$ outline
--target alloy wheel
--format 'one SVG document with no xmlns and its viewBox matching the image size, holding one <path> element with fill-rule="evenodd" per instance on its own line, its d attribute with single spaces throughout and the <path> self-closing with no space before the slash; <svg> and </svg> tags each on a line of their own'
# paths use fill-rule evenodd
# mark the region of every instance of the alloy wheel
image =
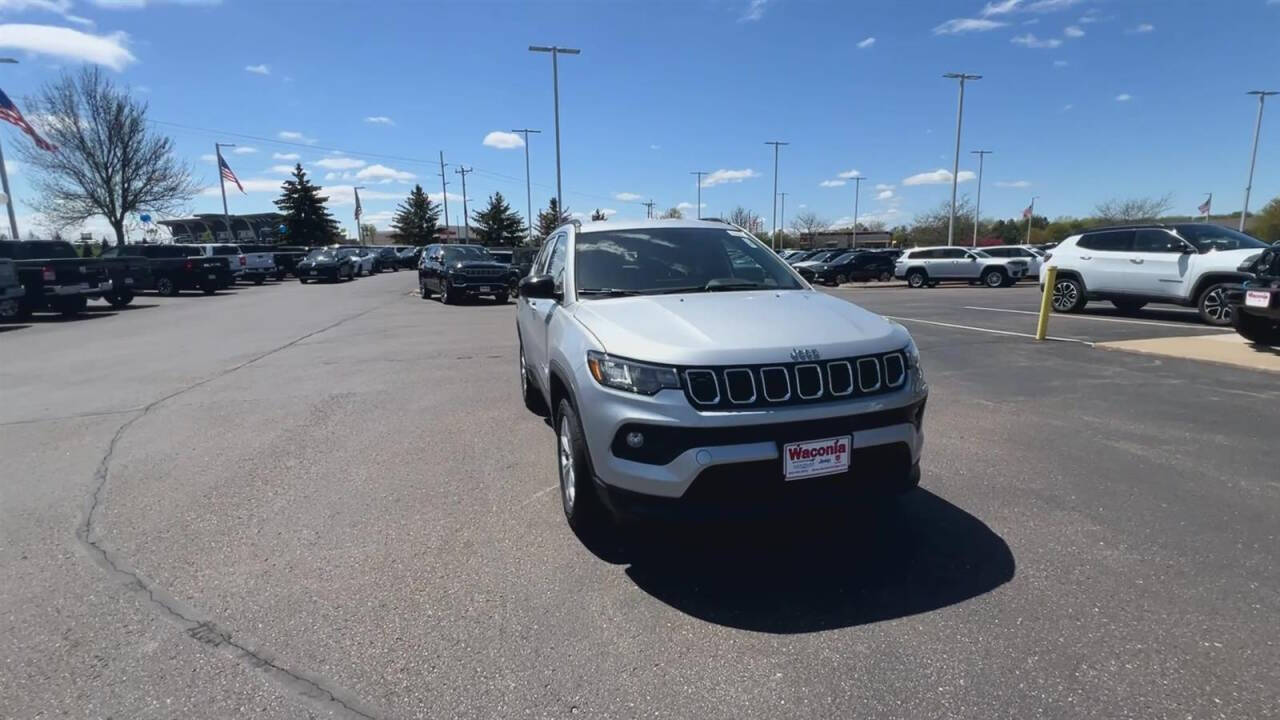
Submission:
<svg viewBox="0 0 1280 720">
<path fill-rule="evenodd" d="M 1213 321 L 1225 325 L 1231 321 L 1232 309 L 1226 298 L 1226 294 L 1223 286 L 1217 286 L 1207 292 L 1201 302 L 1204 314 Z"/>
<path fill-rule="evenodd" d="M 574 506 L 576 491 L 575 471 L 569 421 L 567 416 L 561 418 L 558 436 L 559 464 L 562 496 L 566 511 L 571 514 Z"/>
<path fill-rule="evenodd" d="M 1073 282 L 1061 281 L 1055 284 L 1053 293 L 1052 302 L 1054 309 L 1060 311 L 1067 311 L 1076 306 L 1079 296 L 1079 291 Z"/>
</svg>

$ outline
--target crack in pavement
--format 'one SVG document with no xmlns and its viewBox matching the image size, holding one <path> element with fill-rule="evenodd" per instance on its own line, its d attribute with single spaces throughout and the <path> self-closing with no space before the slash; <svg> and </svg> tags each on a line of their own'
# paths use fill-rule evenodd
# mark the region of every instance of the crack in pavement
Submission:
<svg viewBox="0 0 1280 720">
<path fill-rule="evenodd" d="M 94 489 L 86 499 L 84 512 L 74 534 L 96 564 L 134 593 L 144 596 L 150 603 L 183 627 L 185 634 L 205 645 L 224 650 L 251 667 L 261 670 L 286 689 L 315 702 L 335 705 L 347 716 L 372 720 L 377 714 L 351 693 L 325 680 L 285 666 L 276 660 L 269 651 L 233 637 L 230 631 L 221 628 L 197 611 L 161 589 L 106 548 L 95 537 L 94 522 L 108 478 L 112 459 L 119 442 L 131 426 L 162 404 L 300 343 L 391 304 L 387 302 L 344 318 L 168 394 L 140 408 L 125 412 L 135 413 L 115 431 L 94 474 Z"/>
</svg>

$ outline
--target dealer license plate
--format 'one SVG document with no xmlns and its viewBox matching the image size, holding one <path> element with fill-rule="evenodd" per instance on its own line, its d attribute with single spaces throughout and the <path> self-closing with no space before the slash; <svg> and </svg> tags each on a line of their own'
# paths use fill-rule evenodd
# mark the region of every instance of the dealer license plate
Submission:
<svg viewBox="0 0 1280 720">
<path fill-rule="evenodd" d="M 217 275 L 215 274 L 208 274 L 207 277 L 209 279 L 217 279 Z"/>
<path fill-rule="evenodd" d="M 1251 307 L 1260 307 L 1264 308 L 1269 307 L 1271 297 L 1271 293 L 1258 291 L 1246 291 L 1245 304 Z"/>
<path fill-rule="evenodd" d="M 313 270 L 312 270 L 308 272 L 308 275 L 311 276 L 317 275 L 317 271 Z"/>
<path fill-rule="evenodd" d="M 491 287 L 487 286 L 483 286 L 478 290 L 481 292 L 489 292 L 491 291 Z"/>
<path fill-rule="evenodd" d="M 789 480 L 843 473 L 849 469 L 852 444 L 852 437 L 848 435 L 824 439 L 786 444 L 782 447 L 783 455 L 784 479 Z"/>
</svg>

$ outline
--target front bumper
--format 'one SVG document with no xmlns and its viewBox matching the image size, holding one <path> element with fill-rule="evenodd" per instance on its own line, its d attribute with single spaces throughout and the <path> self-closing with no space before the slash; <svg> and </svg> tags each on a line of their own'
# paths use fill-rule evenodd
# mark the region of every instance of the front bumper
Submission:
<svg viewBox="0 0 1280 720">
<path fill-rule="evenodd" d="M 460 294 L 467 295 L 488 295 L 508 293 L 509 287 L 505 277 L 480 280 L 475 278 L 451 276 L 449 278 L 450 289 Z"/>
<path fill-rule="evenodd" d="M 300 280 L 336 280 L 339 276 L 339 271 L 337 267 L 333 266 L 328 267 L 310 268 L 303 268 L 297 269 L 295 273 Z"/>
<path fill-rule="evenodd" d="M 586 384 L 577 388 L 576 408 L 580 414 L 595 477 L 607 502 L 621 497 L 632 504 L 637 499 L 679 501 L 687 505 L 723 505 L 714 489 L 729 485 L 728 504 L 737 504 L 741 497 L 759 496 L 762 503 L 808 486 L 841 485 L 851 488 L 898 485 L 916 471 L 923 445 L 923 417 L 929 389 L 919 368 L 912 368 L 903 389 L 891 393 L 844 401 L 743 411 L 700 412 L 694 409 L 681 390 L 665 390 L 651 397 L 607 389 L 593 382 L 582 368 Z M 852 435 L 852 459 L 849 472 L 810 480 L 783 480 L 781 445 L 792 442 L 840 436 Z M 649 453 L 629 451 L 623 438 L 634 429 L 645 435 Z"/>
<path fill-rule="evenodd" d="M 1280 321 L 1280 288 L 1254 286 L 1246 284 L 1242 287 L 1233 288 L 1227 291 L 1227 300 L 1232 306 L 1234 312 L 1243 312 L 1249 315 Z M 1269 297 L 1266 306 L 1251 305 L 1246 302 L 1246 292 L 1251 293 L 1266 293 Z"/>
</svg>

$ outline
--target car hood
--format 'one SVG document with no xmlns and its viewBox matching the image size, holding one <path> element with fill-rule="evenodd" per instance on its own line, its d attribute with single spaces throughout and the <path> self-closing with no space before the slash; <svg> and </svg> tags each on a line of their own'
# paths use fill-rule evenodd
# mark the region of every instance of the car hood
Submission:
<svg viewBox="0 0 1280 720">
<path fill-rule="evenodd" d="M 506 264 L 492 261 L 465 260 L 448 263 L 448 269 L 485 269 L 504 270 L 510 267 Z"/>
<path fill-rule="evenodd" d="M 1244 249 L 1213 251 L 1200 255 L 1201 262 L 1212 263 L 1215 268 L 1220 268 L 1224 270 L 1237 270 L 1242 264 L 1250 263 L 1263 253 L 1266 248 L 1242 248 Z"/>
<path fill-rule="evenodd" d="M 792 349 L 816 349 L 822 358 L 846 357 L 901 349 L 910 341 L 907 331 L 901 326 L 850 303 L 816 291 L 792 290 L 784 291 L 738 291 L 613 298 L 578 302 L 572 316 L 598 339 L 606 352 L 638 360 L 677 365 L 761 364 L 792 361 Z"/>
</svg>

